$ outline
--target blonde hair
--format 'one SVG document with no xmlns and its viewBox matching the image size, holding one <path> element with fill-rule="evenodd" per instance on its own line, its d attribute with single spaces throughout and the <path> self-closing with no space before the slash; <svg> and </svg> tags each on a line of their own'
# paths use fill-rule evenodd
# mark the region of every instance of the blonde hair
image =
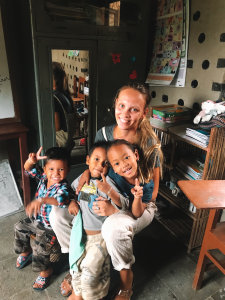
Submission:
<svg viewBox="0 0 225 300">
<path fill-rule="evenodd" d="M 71 93 L 69 87 L 68 81 L 68 77 L 66 73 L 62 64 L 57 62 L 52 62 L 52 68 L 53 78 L 55 81 L 55 82 L 57 89 L 58 90 L 67 96 L 71 97 Z"/>
<path fill-rule="evenodd" d="M 146 116 L 142 119 L 140 119 L 136 133 L 136 137 L 134 143 L 139 151 L 140 159 L 140 164 L 141 166 L 140 173 L 145 182 L 147 181 L 149 182 L 148 178 L 152 179 L 153 175 L 153 169 L 155 168 L 158 158 L 160 162 L 160 174 L 162 178 L 163 154 L 161 148 L 161 144 L 150 123 Z M 114 100 L 114 107 L 119 96 L 122 91 L 128 89 L 132 89 L 141 93 L 145 100 L 146 101 L 144 110 L 148 107 L 151 101 L 151 97 L 149 91 L 149 87 L 143 84 L 135 82 L 131 82 L 119 89 Z M 149 146 L 149 140 L 151 140 L 151 146 Z"/>
</svg>

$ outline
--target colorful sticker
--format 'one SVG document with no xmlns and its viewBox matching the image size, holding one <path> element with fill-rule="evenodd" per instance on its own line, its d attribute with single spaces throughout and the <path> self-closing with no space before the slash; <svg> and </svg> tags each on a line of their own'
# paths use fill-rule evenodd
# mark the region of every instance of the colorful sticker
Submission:
<svg viewBox="0 0 225 300">
<path fill-rule="evenodd" d="M 170 59 L 163 59 L 161 65 L 164 66 L 169 66 Z"/>
<path fill-rule="evenodd" d="M 150 73 L 156 73 L 157 67 L 152 65 L 150 68 Z"/>
<path fill-rule="evenodd" d="M 178 33 L 174 33 L 173 38 L 174 43 L 176 41 L 181 41 L 182 40 L 182 36 L 181 32 L 176 32 Z"/>
<path fill-rule="evenodd" d="M 115 64 L 121 61 L 120 58 L 121 54 L 116 53 L 112 53 L 111 56 L 112 56 L 112 60 L 114 63 Z"/>
<path fill-rule="evenodd" d="M 171 59 L 169 63 L 169 66 L 173 67 L 177 67 L 179 64 L 179 58 L 174 58 L 176 59 Z"/>
<path fill-rule="evenodd" d="M 171 74 L 175 74 L 177 69 L 177 67 L 172 67 L 171 70 Z"/>
<path fill-rule="evenodd" d="M 137 71 L 135 70 L 129 75 L 130 79 L 137 79 Z"/>
<path fill-rule="evenodd" d="M 174 34 L 172 33 L 165 36 L 165 42 L 170 42 L 174 41 Z"/>
<path fill-rule="evenodd" d="M 171 58 L 173 51 L 171 50 L 167 51 L 164 51 L 163 56 L 163 58 Z"/>
<path fill-rule="evenodd" d="M 169 42 L 165 43 L 164 47 L 164 51 L 171 50 L 173 49 L 173 43 L 172 42 Z"/>
<path fill-rule="evenodd" d="M 164 69 L 164 73 L 167 74 L 171 74 L 171 67 L 169 66 L 165 66 Z"/>
<path fill-rule="evenodd" d="M 180 41 L 176 41 L 178 42 L 173 42 L 172 50 L 181 50 L 182 44 L 182 42 Z"/>
<path fill-rule="evenodd" d="M 156 73 L 162 73 L 163 67 L 164 66 L 159 66 L 156 71 Z"/>
</svg>

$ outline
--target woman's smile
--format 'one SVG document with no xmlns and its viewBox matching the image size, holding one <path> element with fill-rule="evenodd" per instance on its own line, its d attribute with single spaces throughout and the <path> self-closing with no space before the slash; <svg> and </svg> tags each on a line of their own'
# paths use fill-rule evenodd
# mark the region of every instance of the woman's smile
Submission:
<svg viewBox="0 0 225 300">
<path fill-rule="evenodd" d="M 117 97 L 115 108 L 115 115 L 119 128 L 123 130 L 130 130 L 131 128 L 136 129 L 138 126 L 139 120 L 143 118 L 147 113 L 148 109 L 145 109 L 145 103 L 146 103 L 145 99 L 142 94 L 141 94 L 133 89 L 126 89 L 122 91 L 121 91 L 118 98 Z"/>
</svg>

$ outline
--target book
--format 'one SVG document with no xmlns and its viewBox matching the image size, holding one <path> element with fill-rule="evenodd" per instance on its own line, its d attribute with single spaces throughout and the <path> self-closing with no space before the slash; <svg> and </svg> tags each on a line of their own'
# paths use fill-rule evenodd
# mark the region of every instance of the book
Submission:
<svg viewBox="0 0 225 300">
<path fill-rule="evenodd" d="M 187 128 L 186 131 L 186 135 L 200 142 L 205 146 L 207 146 L 209 142 L 210 134 L 209 132 L 197 129 L 195 129 Z"/>
</svg>

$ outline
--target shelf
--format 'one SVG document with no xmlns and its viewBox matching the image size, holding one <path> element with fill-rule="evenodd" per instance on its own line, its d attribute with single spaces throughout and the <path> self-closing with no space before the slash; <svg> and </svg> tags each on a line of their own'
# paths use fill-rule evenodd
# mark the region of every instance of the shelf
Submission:
<svg viewBox="0 0 225 300">
<path fill-rule="evenodd" d="M 163 218 L 159 219 L 156 218 L 163 226 L 167 228 L 170 232 L 176 236 L 181 239 L 184 244 L 189 247 L 189 242 L 191 235 L 193 223 L 193 220 L 180 211 L 175 211 L 175 212 L 168 215 Z"/>
<path fill-rule="evenodd" d="M 193 219 L 197 219 L 196 214 L 189 211 L 186 207 L 189 206 L 189 201 L 187 198 L 188 204 L 185 201 L 185 199 L 178 197 L 174 196 L 171 191 L 170 188 L 164 185 L 160 185 L 159 190 L 159 194 L 169 201 L 174 205 L 180 209 L 180 210 L 191 218 Z"/>
<path fill-rule="evenodd" d="M 175 127 L 169 128 L 169 132 L 168 133 L 173 139 L 177 140 L 181 140 L 187 143 L 204 150 L 207 151 L 207 147 L 202 146 L 198 144 L 198 141 L 192 138 L 187 136 L 186 133 L 186 128 L 193 128 L 194 126 L 190 124 L 186 124 L 184 125 L 177 126 Z"/>
</svg>

